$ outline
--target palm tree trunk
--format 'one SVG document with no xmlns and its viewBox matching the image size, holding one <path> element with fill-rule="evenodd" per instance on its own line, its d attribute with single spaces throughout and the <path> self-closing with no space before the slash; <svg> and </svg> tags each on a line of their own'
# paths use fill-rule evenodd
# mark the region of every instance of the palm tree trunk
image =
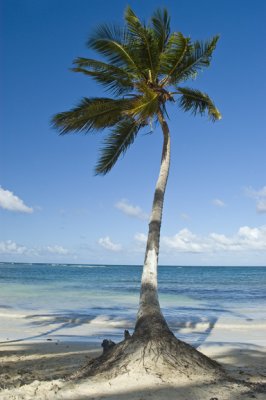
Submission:
<svg viewBox="0 0 266 400">
<path fill-rule="evenodd" d="M 224 372 L 218 364 L 199 352 L 191 346 L 177 339 L 170 330 L 162 314 L 158 298 L 157 285 L 157 270 L 159 250 L 160 232 L 165 191 L 168 177 L 170 162 L 170 138 L 168 126 L 161 111 L 158 112 L 158 118 L 162 128 L 164 138 L 160 171 L 156 186 L 149 228 L 141 285 L 139 308 L 134 332 L 131 337 L 125 330 L 125 339 L 119 343 L 111 346 L 100 356 L 90 361 L 77 372 L 72 375 L 71 379 L 78 379 L 99 374 L 103 377 L 109 379 L 122 373 L 139 370 L 145 373 L 153 373 L 157 376 L 171 376 L 175 379 L 178 375 L 187 378 L 194 375 L 201 378 L 205 375 L 212 378 L 224 377 Z"/>
<path fill-rule="evenodd" d="M 141 284 L 139 307 L 135 329 L 135 334 L 146 335 L 144 334 L 155 335 L 163 330 L 163 328 L 169 331 L 167 324 L 161 312 L 158 296 L 157 286 L 157 272 L 161 226 L 164 197 L 169 171 L 170 163 L 170 139 L 169 128 L 161 110 L 159 110 L 158 117 L 162 130 L 164 138 L 161 162 L 159 176 L 156 185 L 149 227 L 143 271 L 142 275 Z"/>
</svg>

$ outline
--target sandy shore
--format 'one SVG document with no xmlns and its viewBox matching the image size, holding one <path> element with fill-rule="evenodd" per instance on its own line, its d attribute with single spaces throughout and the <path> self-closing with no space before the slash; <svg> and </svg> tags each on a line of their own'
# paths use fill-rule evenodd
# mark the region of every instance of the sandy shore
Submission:
<svg viewBox="0 0 266 400">
<path fill-rule="evenodd" d="M 1 361 L 0 368 L 0 380 L 1 384 L 0 399 L 5 400 L 51 399 L 92 400 L 144 400 L 148 399 L 163 400 L 209 400 L 213 399 L 224 400 L 266 399 L 266 350 L 263 346 L 239 343 L 209 342 L 201 346 L 200 350 L 220 362 L 236 379 L 246 381 L 250 385 L 242 385 L 240 381 L 230 382 L 209 382 L 199 379 L 195 381 L 181 379 L 178 377 L 174 380 L 146 374 L 139 374 L 137 370 L 130 377 L 126 374 L 109 381 L 101 382 L 94 379 L 89 379 L 76 383 L 63 381 L 63 379 L 89 359 L 98 355 L 101 351 L 98 344 L 93 344 L 66 342 L 59 342 L 51 340 L 42 342 L 5 343 L 0 346 Z"/>
<path fill-rule="evenodd" d="M 202 379 L 193 380 L 189 378 L 151 375 L 137 369 L 132 372 L 105 382 L 90 378 L 76 383 L 63 380 L 90 359 L 99 355 L 102 350 L 99 342 L 90 342 L 94 336 L 84 336 L 90 332 L 95 332 L 104 338 L 104 331 L 111 328 L 104 318 L 96 318 L 93 324 L 77 326 L 61 326 L 60 321 L 55 324 L 53 320 L 38 317 L 38 323 L 26 324 L 27 318 L 7 312 L 1 315 L 2 326 L 1 330 L 0 357 L 0 400 L 27 400 L 31 399 L 44 400 L 147 400 L 244 400 L 251 399 L 266 400 L 266 338 L 265 319 L 255 320 L 250 318 L 236 317 L 232 318 L 224 317 L 220 318 L 215 325 L 208 329 L 208 334 L 198 348 L 202 352 L 222 364 L 235 380 L 225 382 Z M 182 330 L 190 334 L 196 330 L 205 329 L 204 324 L 199 324 L 194 326 L 185 326 Z M 81 338 L 80 341 L 67 341 L 71 338 Z M 61 339 L 56 335 L 60 327 Z"/>
</svg>

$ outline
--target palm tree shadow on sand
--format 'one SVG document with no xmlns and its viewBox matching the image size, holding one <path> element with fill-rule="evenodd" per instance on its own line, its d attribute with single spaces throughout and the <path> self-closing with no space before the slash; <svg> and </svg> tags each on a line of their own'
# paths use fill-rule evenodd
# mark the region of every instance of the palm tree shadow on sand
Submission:
<svg viewBox="0 0 266 400">
<path fill-rule="evenodd" d="M 114 341 L 122 339 L 124 330 L 134 331 L 135 316 L 123 318 L 119 316 L 119 312 L 113 313 L 114 309 L 113 306 L 107 314 L 92 315 L 78 312 L 73 313 L 69 310 L 64 310 L 52 313 L 40 314 L 31 314 L 25 317 L 26 324 L 34 329 L 42 329 L 42 332 L 31 336 L 23 336 L 17 339 L 4 341 L 0 343 L 9 343 L 24 342 L 36 339 L 54 341 L 83 341 L 98 342 L 106 338 L 110 339 Z M 220 317 L 227 315 L 245 318 L 245 315 L 234 312 L 214 305 L 207 304 L 200 307 L 172 307 L 163 310 L 165 317 L 170 328 L 177 338 L 181 340 L 185 340 L 195 348 L 200 347 L 208 338 Z M 70 333 L 81 327 L 86 327 L 88 334 Z M 108 311 L 107 307 L 104 311 Z M 44 329 L 49 326 L 49 329 Z M 91 332 L 93 326 L 93 333 Z"/>
</svg>

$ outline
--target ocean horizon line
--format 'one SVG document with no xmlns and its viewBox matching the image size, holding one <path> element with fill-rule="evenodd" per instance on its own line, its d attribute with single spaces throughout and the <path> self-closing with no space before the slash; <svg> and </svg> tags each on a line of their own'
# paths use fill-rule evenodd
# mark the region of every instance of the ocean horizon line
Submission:
<svg viewBox="0 0 266 400">
<path fill-rule="evenodd" d="M 26 262 L 18 261 L 20 262 L 14 261 L 0 261 L 0 265 L 7 265 L 5 264 L 14 265 L 37 265 L 60 266 L 64 266 L 66 267 L 70 266 L 99 267 L 133 267 L 142 268 L 144 264 L 127 264 L 122 263 L 118 264 L 98 263 L 92 263 L 88 262 L 88 263 L 81 262 L 77 263 L 57 262 L 45 262 L 47 261 L 39 262 Z M 223 264 L 217 265 L 195 265 L 197 264 L 192 265 L 188 265 L 176 264 L 178 265 L 170 264 L 158 264 L 158 268 L 198 268 L 266 268 L 266 265 L 221 265 Z"/>
</svg>

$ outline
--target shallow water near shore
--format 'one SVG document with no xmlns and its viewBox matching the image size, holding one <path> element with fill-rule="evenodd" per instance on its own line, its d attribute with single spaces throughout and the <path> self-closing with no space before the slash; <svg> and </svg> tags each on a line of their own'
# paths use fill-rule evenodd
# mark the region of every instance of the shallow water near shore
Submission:
<svg viewBox="0 0 266 400">
<path fill-rule="evenodd" d="M 2 321 L 0 332 L 0 342 L 33 340 L 38 341 L 48 340 L 57 341 L 86 341 L 101 342 L 105 336 L 115 341 L 122 339 L 124 329 L 133 330 L 138 303 L 142 266 L 41 264 L 0 263 L 0 313 Z M 238 341 L 242 331 L 246 333 L 245 342 L 265 344 L 264 334 L 266 330 L 266 267 L 187 267 L 161 266 L 159 270 L 159 294 L 163 312 L 171 328 L 177 337 L 197 347 L 203 344 L 213 333 L 214 328 L 218 327 L 233 340 L 234 333 L 238 331 Z"/>
</svg>

